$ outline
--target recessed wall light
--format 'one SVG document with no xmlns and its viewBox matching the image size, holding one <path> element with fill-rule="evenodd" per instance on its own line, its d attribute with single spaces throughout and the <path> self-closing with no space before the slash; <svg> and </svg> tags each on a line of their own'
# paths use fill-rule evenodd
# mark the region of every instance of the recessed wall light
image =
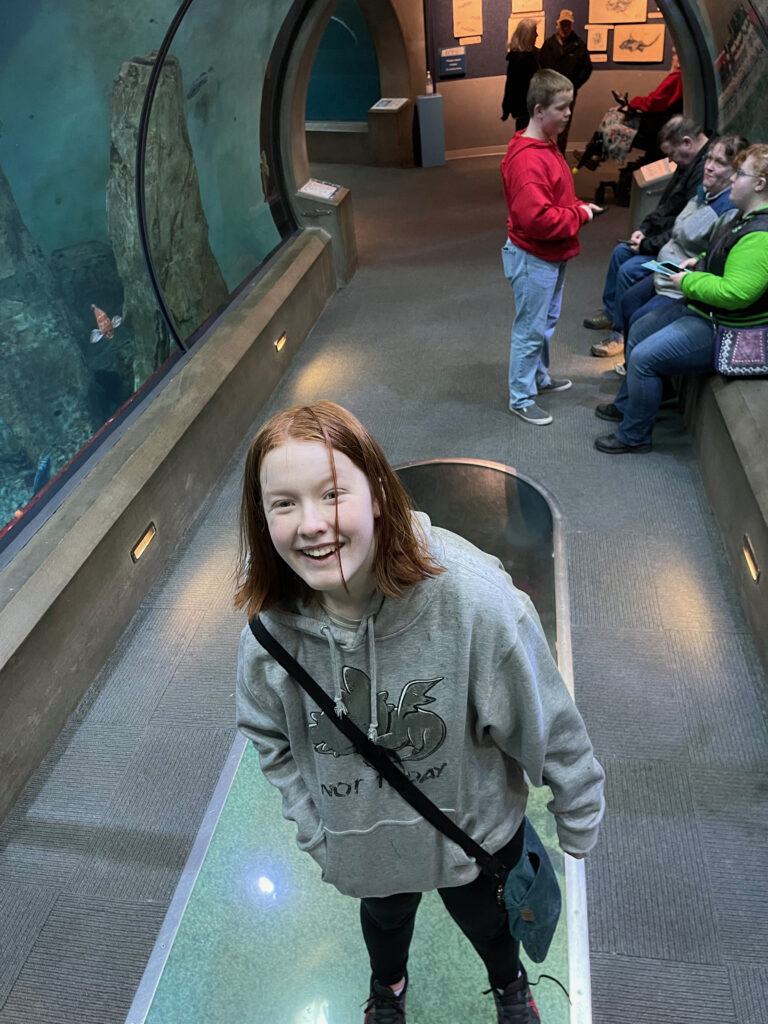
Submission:
<svg viewBox="0 0 768 1024">
<path fill-rule="evenodd" d="M 137 562 L 154 538 L 157 532 L 155 524 L 151 522 L 146 529 L 138 541 L 131 550 L 130 552 L 133 563 Z"/>
<path fill-rule="evenodd" d="M 273 343 L 277 351 L 280 352 L 284 346 L 287 340 L 287 335 L 285 332 Z"/>
<path fill-rule="evenodd" d="M 754 583 L 759 582 L 760 576 L 760 568 L 749 536 L 746 533 L 743 538 L 742 552 L 750 575 Z"/>
</svg>

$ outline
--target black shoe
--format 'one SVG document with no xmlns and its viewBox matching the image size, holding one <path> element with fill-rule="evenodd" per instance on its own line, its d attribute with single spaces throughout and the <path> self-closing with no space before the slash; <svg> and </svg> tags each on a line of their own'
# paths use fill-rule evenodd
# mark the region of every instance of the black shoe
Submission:
<svg viewBox="0 0 768 1024">
<path fill-rule="evenodd" d="M 611 454 L 634 453 L 646 453 L 651 451 L 651 444 L 632 445 L 628 445 L 623 442 L 614 434 L 597 437 L 594 442 L 594 447 L 601 452 Z"/>
<path fill-rule="evenodd" d="M 501 995 L 496 988 L 491 989 L 496 1006 L 498 1024 L 540 1024 L 540 1016 L 532 997 L 524 971 L 522 977 L 509 984 Z"/>
<path fill-rule="evenodd" d="M 405 985 L 400 996 L 396 996 L 388 985 L 382 985 L 375 977 L 371 978 L 370 994 L 365 1007 L 365 1014 L 363 1024 L 405 1024 L 406 1020 L 405 1013 L 407 982 L 407 973 Z"/>
<path fill-rule="evenodd" d="M 623 415 L 617 408 L 614 403 L 608 403 L 606 404 L 598 404 L 595 409 L 595 414 L 598 418 L 609 421 L 620 422 L 623 420 Z"/>
<path fill-rule="evenodd" d="M 611 316 L 610 318 L 603 308 L 590 315 L 583 319 L 583 325 L 589 329 L 598 330 L 604 330 L 611 329 L 613 325 Z"/>
</svg>

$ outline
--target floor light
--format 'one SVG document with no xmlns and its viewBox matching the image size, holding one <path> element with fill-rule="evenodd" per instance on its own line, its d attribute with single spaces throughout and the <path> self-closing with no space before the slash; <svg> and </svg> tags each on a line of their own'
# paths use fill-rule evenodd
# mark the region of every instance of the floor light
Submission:
<svg viewBox="0 0 768 1024">
<path fill-rule="evenodd" d="M 150 523 L 138 541 L 130 552 L 132 561 L 136 563 L 145 551 L 155 536 L 157 531 L 154 523 Z"/>
</svg>

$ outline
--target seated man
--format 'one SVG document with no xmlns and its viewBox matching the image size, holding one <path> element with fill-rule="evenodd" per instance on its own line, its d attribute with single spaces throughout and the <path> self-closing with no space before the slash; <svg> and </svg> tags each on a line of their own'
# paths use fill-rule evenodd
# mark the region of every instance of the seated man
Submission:
<svg viewBox="0 0 768 1024">
<path fill-rule="evenodd" d="M 612 328 L 611 337 L 591 347 L 592 355 L 603 357 L 619 355 L 623 351 L 622 325 L 617 323 L 619 312 L 616 302 L 617 287 L 623 291 L 646 274 L 642 264 L 658 254 L 659 250 L 670 238 L 676 218 L 696 192 L 702 180 L 708 140 L 700 124 L 683 115 L 676 115 L 666 123 L 659 134 L 659 147 L 677 166 L 655 209 L 647 215 L 626 243 L 622 242 L 614 248 L 607 273 L 603 295 L 603 309 L 584 320 L 584 326 L 598 330 Z"/>
</svg>

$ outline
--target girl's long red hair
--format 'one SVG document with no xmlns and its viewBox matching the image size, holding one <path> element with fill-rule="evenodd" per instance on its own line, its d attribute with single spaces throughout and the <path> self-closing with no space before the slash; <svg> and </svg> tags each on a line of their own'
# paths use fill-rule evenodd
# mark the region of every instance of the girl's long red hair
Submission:
<svg viewBox="0 0 768 1024">
<path fill-rule="evenodd" d="M 240 545 L 236 573 L 235 607 L 246 609 L 249 618 L 275 605 L 291 606 L 298 598 L 305 602 L 313 595 L 310 589 L 276 552 L 270 538 L 263 506 L 260 479 L 262 461 L 268 452 L 289 441 L 303 441 L 323 444 L 327 449 L 335 481 L 334 451 L 343 452 L 366 476 L 381 513 L 375 521 L 376 554 L 373 567 L 377 589 L 387 597 L 401 597 L 406 588 L 444 571 L 434 560 L 414 530 L 411 502 L 379 446 L 365 427 L 351 413 L 331 401 L 323 400 L 310 405 L 291 407 L 276 415 L 263 426 L 252 442 L 246 458 L 240 516 Z"/>
</svg>

